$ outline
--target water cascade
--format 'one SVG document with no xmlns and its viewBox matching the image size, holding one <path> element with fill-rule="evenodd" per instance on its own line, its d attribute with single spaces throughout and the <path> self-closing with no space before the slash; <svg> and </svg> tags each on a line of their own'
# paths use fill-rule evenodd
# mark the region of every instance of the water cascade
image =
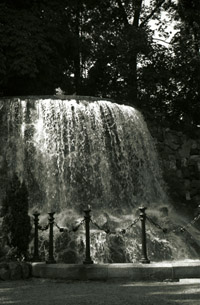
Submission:
<svg viewBox="0 0 200 305">
<path fill-rule="evenodd" d="M 5 100 L 1 102 L 1 109 L 4 109 L 4 120 L 8 129 L 5 152 L 8 178 L 15 172 L 21 180 L 25 180 L 28 188 L 30 199 L 30 212 L 38 210 L 42 213 L 54 211 L 58 214 L 57 219 L 61 225 L 79 220 L 83 209 L 89 204 L 96 219 L 103 225 L 108 224 L 113 228 L 125 226 L 133 220 L 138 207 L 142 205 L 148 207 L 149 213 L 159 214 L 159 208 L 167 207 L 169 213 L 171 208 L 164 190 L 158 159 L 154 144 L 145 122 L 140 112 L 131 107 L 114 103 L 104 100 L 80 97 L 55 98 L 24 98 Z M 141 246 L 139 223 L 133 232 L 129 232 L 125 237 L 117 236 L 112 237 L 100 232 L 95 232 L 92 236 L 92 253 L 96 261 L 132 261 L 138 258 Z M 165 259 L 177 256 L 177 249 L 183 246 L 181 238 L 177 246 L 177 238 L 172 237 L 170 243 L 164 236 L 157 238 L 158 232 L 151 230 L 148 233 L 151 239 L 150 251 L 154 259 Z M 63 242 L 63 255 L 68 261 L 73 258 L 76 252 L 76 261 L 80 260 L 83 237 L 80 233 L 77 237 L 70 237 L 65 234 L 57 238 L 57 246 Z M 185 249 L 184 254 L 186 258 L 190 250 Z M 73 242 L 74 246 L 67 247 Z"/>
</svg>

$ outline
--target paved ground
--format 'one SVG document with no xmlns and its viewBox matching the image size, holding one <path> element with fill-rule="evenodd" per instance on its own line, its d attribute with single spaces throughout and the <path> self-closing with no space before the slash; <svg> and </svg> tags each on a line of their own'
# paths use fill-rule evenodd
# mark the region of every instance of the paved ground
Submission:
<svg viewBox="0 0 200 305">
<path fill-rule="evenodd" d="M 32 305 L 111 305 L 158 305 L 156 304 L 167 305 L 177 304 L 186 305 L 200 305 L 200 280 L 183 280 L 174 283 L 144 282 L 78 282 L 72 282 L 44 279 L 29 279 L 31 280 L 18 281 L 0 282 L 0 304 L 3 305 L 13 304 Z"/>
</svg>

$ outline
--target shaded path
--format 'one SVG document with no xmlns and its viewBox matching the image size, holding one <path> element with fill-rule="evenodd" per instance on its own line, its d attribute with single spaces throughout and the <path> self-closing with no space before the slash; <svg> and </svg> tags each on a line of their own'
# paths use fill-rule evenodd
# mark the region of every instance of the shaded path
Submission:
<svg viewBox="0 0 200 305">
<path fill-rule="evenodd" d="M 0 282 L 0 304 L 3 305 L 13 304 L 32 305 L 110 305 L 128 305 L 132 304 L 137 305 L 154 305 L 158 304 L 167 305 L 177 304 L 192 305 L 200 305 L 200 280 L 183 280 L 174 283 L 150 282 L 78 282 L 41 279 L 29 279 L 31 280 L 3 282 Z"/>
</svg>

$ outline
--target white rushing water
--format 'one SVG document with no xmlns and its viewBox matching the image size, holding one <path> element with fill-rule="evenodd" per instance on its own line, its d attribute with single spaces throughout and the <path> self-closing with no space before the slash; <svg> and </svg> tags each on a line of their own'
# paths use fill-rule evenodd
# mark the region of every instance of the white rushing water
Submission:
<svg viewBox="0 0 200 305">
<path fill-rule="evenodd" d="M 92 208 L 106 207 L 114 209 L 134 208 L 143 205 L 147 206 L 161 204 L 165 204 L 167 200 L 162 188 L 162 181 L 156 153 L 152 139 L 142 115 L 134 108 L 109 102 L 104 100 L 89 102 L 83 99 L 79 101 L 72 99 L 67 100 L 53 99 L 40 99 L 33 102 L 25 100 L 12 101 L 9 120 L 9 124 L 20 137 L 15 137 L 17 149 L 16 154 L 16 170 L 19 176 L 25 177 L 37 190 L 38 195 L 41 194 L 41 202 L 32 202 L 38 204 L 59 211 L 67 207 L 77 207 L 90 204 Z"/>
<path fill-rule="evenodd" d="M 31 98 L 11 99 L 3 103 L 7 110 L 7 117 L 8 135 L 6 153 L 8 176 L 16 172 L 19 178 L 25 181 L 28 188 L 29 196 L 30 211 L 38 210 L 43 214 L 52 211 L 57 213 L 56 221 L 61 225 L 70 225 L 80 220 L 83 216 L 83 210 L 87 205 L 91 206 L 92 212 L 98 223 L 102 226 L 108 225 L 112 230 L 126 228 L 136 216 L 138 207 L 143 206 L 148 207 L 148 213 L 156 217 L 159 223 L 161 219 L 169 228 L 174 226 L 167 214 L 162 217 L 163 206 L 169 213 L 171 208 L 163 187 L 163 181 L 153 140 L 141 113 L 132 107 L 121 105 L 104 100 L 67 97 L 63 99 L 55 98 Z M 124 236 L 110 235 L 100 232 L 93 227 L 91 233 L 91 249 L 93 258 L 97 262 L 128 262 L 138 260 L 141 255 L 141 235 L 140 222 Z M 182 237 L 171 234 L 169 238 L 148 225 L 147 230 L 148 247 L 150 255 L 153 260 L 168 259 L 174 258 L 179 259 L 190 258 L 190 254 L 195 257 L 195 251 L 190 248 L 190 244 L 185 245 L 186 240 Z M 58 238 L 56 249 L 62 253 L 60 261 L 71 262 L 80 262 L 83 254 L 84 232 L 76 236 L 63 235 Z"/>
</svg>

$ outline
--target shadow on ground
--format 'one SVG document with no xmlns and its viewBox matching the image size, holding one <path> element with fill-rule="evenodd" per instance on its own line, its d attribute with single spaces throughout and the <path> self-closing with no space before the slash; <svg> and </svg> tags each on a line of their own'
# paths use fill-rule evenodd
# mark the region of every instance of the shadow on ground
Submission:
<svg viewBox="0 0 200 305">
<path fill-rule="evenodd" d="M 86 282 L 78 282 L 41 279 L 31 279 L 24 281 L 20 281 L 0 282 L 0 304 L 3 305 L 13 304 L 28 305 L 97 305 L 128 305 L 132 304 L 137 305 L 154 305 L 158 304 L 167 305 L 177 304 L 192 305 L 200 305 L 200 280 L 182 280 L 179 282 L 172 283 L 168 282 L 129 282 L 94 282 L 90 281 Z"/>
</svg>

